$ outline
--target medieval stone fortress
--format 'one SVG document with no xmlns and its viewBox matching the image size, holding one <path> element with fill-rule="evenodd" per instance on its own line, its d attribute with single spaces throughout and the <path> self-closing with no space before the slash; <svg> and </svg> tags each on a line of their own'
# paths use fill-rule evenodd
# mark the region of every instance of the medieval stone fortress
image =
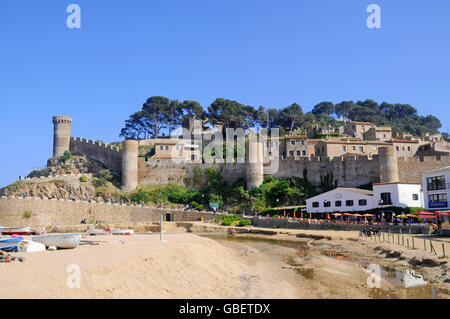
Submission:
<svg viewBox="0 0 450 319">
<path fill-rule="evenodd" d="M 194 167 L 214 167 L 222 170 L 222 174 L 226 181 L 230 183 L 244 175 L 248 189 L 259 186 L 267 175 L 278 177 L 303 177 L 305 171 L 311 184 L 319 185 L 325 176 L 332 177 L 332 183 L 339 187 L 357 187 L 365 184 L 395 182 L 420 183 L 424 172 L 450 165 L 450 143 L 442 139 L 440 134 L 426 134 L 420 137 L 404 134 L 394 137 L 390 127 L 377 127 L 374 123 L 349 121 L 337 131 L 316 125 L 308 135 L 294 134 L 273 138 L 266 136 L 257 141 L 250 142 L 246 140 L 247 157 L 244 163 L 225 163 L 218 161 L 211 163 L 198 163 L 201 153 L 194 141 L 176 138 L 165 138 L 137 140 L 128 139 L 118 143 L 106 143 L 78 137 L 71 137 L 70 130 L 72 121 L 71 117 L 55 116 L 53 120 L 54 128 L 54 158 L 61 157 L 68 149 L 72 154 L 85 156 L 100 162 L 122 178 L 122 191 L 127 192 L 132 191 L 140 184 L 159 184 L 176 183 L 183 184 L 184 179 L 192 173 Z M 202 134 L 209 135 L 213 132 L 221 131 L 221 127 L 208 128 L 202 127 Z M 272 175 L 268 167 L 274 161 L 278 161 L 278 168 Z M 154 149 L 154 154 L 149 157 L 140 150 L 148 150 L 148 146 Z M 193 121 L 189 121 L 188 131 L 196 134 Z M 324 138 L 309 138 L 319 134 Z"/>
</svg>

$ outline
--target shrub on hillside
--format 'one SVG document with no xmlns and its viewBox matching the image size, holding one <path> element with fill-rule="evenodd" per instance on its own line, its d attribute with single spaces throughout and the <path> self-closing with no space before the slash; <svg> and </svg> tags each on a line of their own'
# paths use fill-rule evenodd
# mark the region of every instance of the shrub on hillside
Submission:
<svg viewBox="0 0 450 319">
<path fill-rule="evenodd" d="M 68 159 L 69 160 L 72 156 L 71 152 L 67 150 L 68 151 L 65 151 L 63 155 L 60 158 L 61 162 L 65 163 Z"/>
</svg>

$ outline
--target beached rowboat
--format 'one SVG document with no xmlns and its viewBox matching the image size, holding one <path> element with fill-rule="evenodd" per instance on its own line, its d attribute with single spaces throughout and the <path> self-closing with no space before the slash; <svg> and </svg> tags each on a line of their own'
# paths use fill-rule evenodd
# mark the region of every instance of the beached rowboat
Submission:
<svg viewBox="0 0 450 319">
<path fill-rule="evenodd" d="M 134 230 L 130 229 L 123 229 L 121 230 L 113 230 L 110 232 L 114 235 L 129 235 L 129 236 L 134 234 Z"/>
<path fill-rule="evenodd" d="M 90 236 L 101 235 L 108 235 L 110 234 L 110 230 L 108 229 L 101 229 L 93 228 L 91 229 L 87 229 L 86 231 L 86 235 Z"/>
<path fill-rule="evenodd" d="M 20 244 L 23 240 L 25 238 L 21 237 L 17 237 L 15 238 L 0 238 L 0 250 L 7 251 L 13 251 L 18 250 L 19 243 Z"/>
<path fill-rule="evenodd" d="M 58 248 L 66 249 L 75 248 L 78 246 L 81 239 L 81 234 L 59 234 L 57 235 L 49 235 L 43 236 L 33 237 L 33 241 L 38 242 L 43 244 L 47 247 L 54 246 Z"/>
<path fill-rule="evenodd" d="M 0 226 L 0 230 L 1 234 L 6 235 L 29 235 L 31 231 L 31 228 L 29 227 L 19 227 L 13 228 L 15 227 L 8 228 L 10 227 L 4 227 Z"/>
</svg>

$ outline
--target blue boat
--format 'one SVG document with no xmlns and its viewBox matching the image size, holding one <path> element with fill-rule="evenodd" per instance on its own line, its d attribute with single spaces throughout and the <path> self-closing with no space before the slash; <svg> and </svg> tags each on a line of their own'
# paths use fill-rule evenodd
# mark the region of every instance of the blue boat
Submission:
<svg viewBox="0 0 450 319">
<path fill-rule="evenodd" d="M 5 251 L 14 251 L 18 250 L 19 246 L 19 244 L 25 239 L 22 237 L 19 237 L 15 238 L 5 238 L 7 239 L 0 238 L 0 250 Z"/>
</svg>

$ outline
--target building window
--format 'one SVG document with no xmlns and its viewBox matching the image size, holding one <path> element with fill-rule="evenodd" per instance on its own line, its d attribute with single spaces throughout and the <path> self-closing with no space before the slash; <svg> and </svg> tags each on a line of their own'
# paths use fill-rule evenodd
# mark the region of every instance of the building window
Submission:
<svg viewBox="0 0 450 319">
<path fill-rule="evenodd" d="M 313 202 L 312 205 L 314 208 L 318 208 L 319 206 L 319 202 Z"/>
<path fill-rule="evenodd" d="M 306 150 L 303 150 L 302 153 L 303 157 L 304 156 L 308 155 L 306 154 Z"/>
<path fill-rule="evenodd" d="M 324 207 L 331 207 L 331 202 L 329 201 L 324 201 Z"/>
<path fill-rule="evenodd" d="M 447 194 L 445 193 L 441 193 L 443 194 L 435 194 L 429 195 L 429 208 L 438 208 L 447 207 L 448 205 L 447 198 Z"/>
<path fill-rule="evenodd" d="M 396 151 L 399 151 L 400 150 L 398 145 L 397 147 L 396 145 Z"/>
<path fill-rule="evenodd" d="M 381 193 L 381 205 L 392 205 L 391 194 L 392 193 Z"/>
<path fill-rule="evenodd" d="M 349 207 L 353 206 L 354 205 L 354 201 L 352 200 L 347 200 L 346 202 L 346 206 Z"/>
<path fill-rule="evenodd" d="M 169 150 L 169 146 L 167 144 L 165 147 L 166 150 Z"/>
<path fill-rule="evenodd" d="M 345 153 L 347 151 L 347 147 L 346 146 L 342 146 L 342 149 Z"/>
<path fill-rule="evenodd" d="M 322 150 L 323 154 L 325 151 L 325 147 L 323 145 Z"/>
<path fill-rule="evenodd" d="M 403 151 L 405 151 L 405 147 L 403 145 L 402 150 Z"/>
<path fill-rule="evenodd" d="M 433 177 L 427 178 L 427 190 L 429 191 L 438 190 L 442 190 L 446 189 L 446 187 L 445 176 L 435 176 L 437 177 Z"/>
<path fill-rule="evenodd" d="M 337 207 L 341 207 L 342 205 L 342 201 L 335 201 L 335 206 Z"/>
<path fill-rule="evenodd" d="M 375 150 L 377 150 L 377 146 L 373 146 L 373 150 L 377 151 Z"/>
<path fill-rule="evenodd" d="M 360 199 L 359 202 L 359 206 L 366 206 L 367 204 L 367 200 L 365 199 Z"/>
<path fill-rule="evenodd" d="M 301 145 L 305 145 L 305 140 L 301 140 Z"/>
<path fill-rule="evenodd" d="M 272 152 L 269 152 L 269 156 L 272 156 Z"/>
<path fill-rule="evenodd" d="M 411 151 L 411 147 L 409 145 L 407 148 L 408 151 Z"/>
<path fill-rule="evenodd" d="M 160 150 L 163 150 L 164 148 L 164 146 L 162 144 L 160 147 Z"/>
<path fill-rule="evenodd" d="M 364 152 L 364 150 L 363 146 L 359 146 L 359 152 L 362 152 L 360 153 Z"/>
<path fill-rule="evenodd" d="M 383 134 L 383 138 L 387 138 L 387 135 L 385 134 Z"/>
<path fill-rule="evenodd" d="M 289 155 L 292 156 L 294 156 L 294 151 L 289 151 Z"/>
<path fill-rule="evenodd" d="M 355 151 L 356 151 L 356 146 L 352 146 L 352 150 Z"/>
<path fill-rule="evenodd" d="M 301 156 L 301 151 L 297 151 L 297 156 Z"/>
<path fill-rule="evenodd" d="M 290 140 L 290 144 L 293 145 L 295 145 L 295 140 Z"/>
<path fill-rule="evenodd" d="M 412 194 L 412 200 L 414 201 L 418 201 L 419 199 L 419 195 L 417 194 Z"/>
</svg>

